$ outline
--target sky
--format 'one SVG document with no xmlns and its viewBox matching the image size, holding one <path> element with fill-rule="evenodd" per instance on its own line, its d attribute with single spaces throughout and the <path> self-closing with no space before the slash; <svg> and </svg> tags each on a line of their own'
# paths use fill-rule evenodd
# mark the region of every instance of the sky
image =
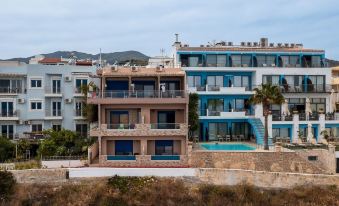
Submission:
<svg viewBox="0 0 339 206">
<path fill-rule="evenodd" d="M 165 49 L 165 53 L 170 54 L 172 45 L 175 39 L 174 33 L 179 33 L 179 40 L 192 46 L 196 46 L 214 41 L 231 41 L 235 43 L 251 41 L 258 41 L 262 37 L 267 37 L 269 42 L 280 43 L 303 43 L 305 48 L 325 49 L 327 58 L 339 60 L 339 0 L 333 0 L 203 0 L 66 0 L 1 0 L 0 13 L 0 60 L 15 57 L 24 57 L 61 50 L 66 51 L 78 51 L 96 54 L 101 47 L 103 53 L 120 51 L 135 50 L 150 56 L 160 55 L 160 49 Z"/>
</svg>

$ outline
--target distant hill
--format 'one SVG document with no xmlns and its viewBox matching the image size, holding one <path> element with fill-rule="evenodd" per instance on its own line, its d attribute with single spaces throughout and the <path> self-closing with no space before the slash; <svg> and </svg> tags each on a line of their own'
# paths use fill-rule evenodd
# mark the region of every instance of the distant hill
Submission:
<svg viewBox="0 0 339 206">
<path fill-rule="evenodd" d="M 102 54 L 102 59 L 107 61 L 108 63 L 112 64 L 117 61 L 117 62 L 121 64 L 130 61 L 133 63 L 140 65 L 146 65 L 149 58 L 149 57 L 137 51 L 125 51 L 121 52 L 103 53 Z M 79 59 L 89 59 L 98 60 L 99 58 L 99 54 L 94 54 L 96 55 L 75 51 L 57 51 L 52 53 L 42 54 L 46 57 L 62 57 L 67 58 L 74 55 L 75 56 Z M 30 56 L 32 57 L 21 58 L 17 58 L 5 59 L 8 60 L 20 61 L 23 62 L 28 63 L 30 59 L 35 56 Z"/>
<path fill-rule="evenodd" d="M 339 61 L 336 60 L 326 59 L 329 65 L 329 67 L 334 67 L 339 66 Z"/>
</svg>

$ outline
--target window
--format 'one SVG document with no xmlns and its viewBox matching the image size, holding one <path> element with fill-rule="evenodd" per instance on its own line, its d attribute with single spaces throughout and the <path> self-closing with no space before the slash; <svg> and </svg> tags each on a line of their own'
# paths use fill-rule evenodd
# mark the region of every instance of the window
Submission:
<svg viewBox="0 0 339 206">
<path fill-rule="evenodd" d="M 61 91 L 61 80 L 59 79 L 56 79 L 52 80 L 52 93 L 57 94 L 59 94 Z"/>
<path fill-rule="evenodd" d="M 317 113 L 318 112 L 321 110 L 326 113 L 326 98 L 310 98 L 311 107 L 312 111 L 313 112 Z"/>
<path fill-rule="evenodd" d="M 276 60 L 275 62 L 276 57 L 274 56 L 273 56 L 258 55 L 256 56 L 257 62 L 257 66 L 260 67 L 274 67 L 276 64 Z"/>
<path fill-rule="evenodd" d="M 246 90 L 250 89 L 249 88 L 249 77 L 247 76 L 234 76 L 234 87 L 245 87 Z"/>
<path fill-rule="evenodd" d="M 84 102 L 75 102 L 75 116 L 79 117 L 84 116 L 83 113 L 83 106 Z"/>
<path fill-rule="evenodd" d="M 39 133 L 37 132 L 42 132 L 42 124 L 32 124 L 32 132 Z"/>
<path fill-rule="evenodd" d="M 272 134 L 273 138 L 280 137 L 289 137 L 290 135 L 289 136 L 290 132 L 290 128 L 273 128 L 272 130 Z"/>
<path fill-rule="evenodd" d="M 61 129 L 61 125 L 59 124 L 53 124 L 52 127 L 53 130 L 56 131 L 60 131 Z"/>
<path fill-rule="evenodd" d="M 1 111 L 0 116 L 5 117 L 13 117 L 11 116 L 15 115 L 13 104 L 13 102 L 9 102 L 5 101 L 3 102 L 1 102 L 1 106 L 0 111 Z"/>
<path fill-rule="evenodd" d="M 299 56 L 280 56 L 280 57 L 282 61 L 282 67 L 300 67 Z"/>
<path fill-rule="evenodd" d="M 312 56 L 311 60 L 312 58 L 311 62 L 312 60 L 312 67 L 321 67 L 321 60 L 320 56 Z"/>
<path fill-rule="evenodd" d="M 76 124 L 76 131 L 80 136 L 87 137 L 87 124 Z"/>
<path fill-rule="evenodd" d="M 216 67 L 217 65 L 217 55 L 206 55 L 206 66 L 209 67 Z"/>
<path fill-rule="evenodd" d="M 303 98 L 289 98 L 287 99 L 288 103 L 289 110 L 290 112 L 294 111 L 298 111 L 300 113 L 304 113 L 305 111 L 305 99 Z"/>
<path fill-rule="evenodd" d="M 238 111 L 243 111 L 244 109 L 244 99 L 235 99 L 235 110 Z"/>
<path fill-rule="evenodd" d="M 173 140 L 156 140 L 155 143 L 155 155 L 173 155 Z"/>
<path fill-rule="evenodd" d="M 61 102 L 52 102 L 52 116 L 61 116 L 62 111 L 61 108 Z"/>
<path fill-rule="evenodd" d="M 13 139 L 14 135 L 14 126 L 12 125 L 1 125 L 1 136 L 4 137 L 8 138 Z"/>
<path fill-rule="evenodd" d="M 222 137 L 224 137 L 227 133 L 227 123 L 209 123 L 209 138 L 210 142 L 212 140 L 218 140 L 219 136 Z"/>
<path fill-rule="evenodd" d="M 30 105 L 30 109 L 33 110 L 42 110 L 42 101 L 31 101 Z"/>
<path fill-rule="evenodd" d="M 201 76 L 188 76 L 187 78 L 189 88 L 190 87 L 200 87 L 201 85 Z"/>
<path fill-rule="evenodd" d="M 81 89 L 82 85 L 87 85 L 87 79 L 76 79 L 76 91 L 74 92 L 79 93 L 81 93 Z"/>
<path fill-rule="evenodd" d="M 279 85 L 280 76 L 278 75 L 264 75 L 263 78 L 263 84 Z"/>
<path fill-rule="evenodd" d="M 217 67 L 223 67 L 227 66 L 227 56 L 225 55 L 217 55 Z"/>
<path fill-rule="evenodd" d="M 211 86 L 216 86 L 223 87 L 223 76 L 208 76 L 207 79 L 207 84 Z"/>
<path fill-rule="evenodd" d="M 232 67 L 241 67 L 241 55 L 231 55 L 232 65 Z"/>
<path fill-rule="evenodd" d="M 189 67 L 197 67 L 199 64 L 199 57 L 189 57 L 188 59 Z"/>
<path fill-rule="evenodd" d="M 32 79 L 30 80 L 31 88 L 42 88 L 42 79 Z"/>
</svg>

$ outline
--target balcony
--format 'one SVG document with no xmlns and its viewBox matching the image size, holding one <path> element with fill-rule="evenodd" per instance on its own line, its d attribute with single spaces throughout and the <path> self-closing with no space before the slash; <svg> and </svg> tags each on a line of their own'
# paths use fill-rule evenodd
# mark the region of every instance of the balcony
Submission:
<svg viewBox="0 0 339 206">
<path fill-rule="evenodd" d="M 19 110 L 14 110 L 10 111 L 4 111 L 0 113 L 0 120 L 15 120 L 13 121 L 19 120 Z"/>
<path fill-rule="evenodd" d="M 2 87 L 0 87 L 0 95 L 16 95 L 21 94 L 26 92 L 26 89 L 18 88 Z"/>
<path fill-rule="evenodd" d="M 59 87 L 47 87 L 49 86 L 45 87 L 45 96 L 48 97 L 62 97 L 62 95 L 61 88 Z"/>
<path fill-rule="evenodd" d="M 201 110 L 200 114 L 201 118 L 205 119 L 206 118 L 212 119 L 221 118 L 246 118 L 249 116 L 253 116 L 254 114 L 254 112 L 248 109 L 239 109 L 220 111 L 216 111 L 207 109 L 205 110 Z"/>
<path fill-rule="evenodd" d="M 92 92 L 88 93 L 88 97 L 87 102 L 91 104 L 149 104 L 178 104 L 182 103 L 186 104 L 188 102 L 188 98 L 185 91 L 179 90 L 157 91 L 158 90 L 140 91 L 130 91 L 126 90 L 124 91 L 107 91 L 99 92 L 101 91 Z"/>
<path fill-rule="evenodd" d="M 62 120 L 63 118 L 63 111 L 61 110 L 55 110 L 49 111 L 51 110 L 46 110 L 45 113 L 45 119 L 50 120 Z"/>
<path fill-rule="evenodd" d="M 97 127 L 91 127 L 90 136 L 104 136 L 125 137 L 129 137 L 127 136 L 135 137 L 139 136 L 143 137 L 156 136 L 154 137 L 165 136 L 187 136 L 187 128 L 188 128 L 187 124 L 183 123 L 176 123 L 174 124 L 101 124 L 101 128 Z"/>
<path fill-rule="evenodd" d="M 318 84 L 303 84 L 295 86 L 293 85 L 285 84 L 283 85 L 278 85 L 279 88 L 282 93 L 330 93 L 332 89 L 332 85 Z"/>
<path fill-rule="evenodd" d="M 85 113 L 83 109 L 75 109 L 74 112 L 74 119 L 86 119 L 86 117 Z"/>
<path fill-rule="evenodd" d="M 280 115 L 272 114 L 272 121 L 293 121 L 293 116 L 291 115 Z"/>
<path fill-rule="evenodd" d="M 43 139 L 45 138 L 44 133 L 43 135 L 42 131 L 38 132 L 24 132 L 23 135 L 24 133 L 23 139 L 31 139 L 29 140 Z"/>
<path fill-rule="evenodd" d="M 227 87 L 223 87 L 219 85 L 207 85 L 203 86 L 191 87 L 188 88 L 189 92 L 194 93 L 196 92 L 201 93 L 211 94 L 215 93 L 226 94 L 251 94 L 253 93 L 251 90 L 250 86 L 237 86 Z"/>
</svg>

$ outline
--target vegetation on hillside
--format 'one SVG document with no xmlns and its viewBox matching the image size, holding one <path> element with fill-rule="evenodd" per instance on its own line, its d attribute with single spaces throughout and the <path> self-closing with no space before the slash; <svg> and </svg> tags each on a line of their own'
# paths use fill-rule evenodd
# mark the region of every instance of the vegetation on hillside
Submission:
<svg viewBox="0 0 339 206">
<path fill-rule="evenodd" d="M 12 174 L 12 173 L 5 171 L 0 171 L 0 203 L 5 203 L 12 194 L 14 193 L 14 189 L 16 182 Z"/>
<path fill-rule="evenodd" d="M 0 162 L 4 162 L 15 157 L 15 144 L 11 142 L 8 138 L 2 137 L 0 135 Z"/>
<path fill-rule="evenodd" d="M 21 184 L 16 188 L 15 195 L 3 205 L 66 205 L 103 205 L 121 206 L 136 205 L 169 206 L 179 206 L 183 205 L 192 206 L 238 206 L 242 205 L 253 206 L 268 206 L 272 205 L 279 206 L 292 205 L 305 206 L 318 205 L 322 206 L 335 205 L 339 205 L 339 190 L 336 186 L 318 187 L 309 186 L 290 189 L 266 189 L 258 188 L 244 184 L 235 186 L 222 186 L 186 183 L 181 180 L 169 178 L 137 177 L 121 177 L 115 176 L 108 180 L 100 179 L 64 183 L 60 185 L 49 184 Z"/>
<path fill-rule="evenodd" d="M 59 131 L 55 131 L 51 129 L 50 129 L 43 132 L 46 137 L 45 139 L 40 141 L 38 150 L 39 156 L 64 156 L 83 155 L 87 153 L 87 148 L 92 144 L 91 139 L 85 138 L 81 136 L 77 133 L 72 131 L 63 129 Z"/>
</svg>

